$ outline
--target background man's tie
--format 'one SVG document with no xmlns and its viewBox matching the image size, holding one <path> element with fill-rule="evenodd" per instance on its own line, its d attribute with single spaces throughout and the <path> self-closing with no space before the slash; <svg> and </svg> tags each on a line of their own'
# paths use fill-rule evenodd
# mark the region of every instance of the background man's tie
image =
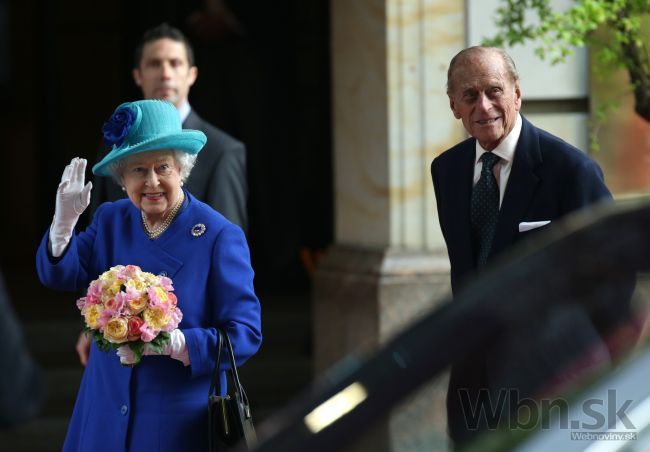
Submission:
<svg viewBox="0 0 650 452">
<path fill-rule="evenodd" d="M 473 189 L 471 199 L 471 221 L 476 240 L 476 250 L 477 266 L 482 267 L 485 263 L 490 250 L 497 223 L 499 208 L 499 188 L 495 177 L 493 173 L 493 167 L 501 159 L 490 152 L 485 152 L 481 158 L 482 162 L 482 166 L 480 178 Z"/>
</svg>

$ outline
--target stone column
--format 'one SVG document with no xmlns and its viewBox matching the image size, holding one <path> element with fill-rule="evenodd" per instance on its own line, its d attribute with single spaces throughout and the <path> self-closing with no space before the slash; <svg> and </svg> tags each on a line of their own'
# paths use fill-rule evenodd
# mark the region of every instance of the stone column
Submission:
<svg viewBox="0 0 650 452">
<path fill-rule="evenodd" d="M 322 372 L 350 353 L 369 353 L 428 310 L 449 290 L 449 265 L 437 219 L 430 170 L 431 160 L 439 153 L 464 138 L 463 129 L 450 112 L 445 91 L 447 65 L 452 56 L 464 46 L 464 1 L 458 0 L 331 0 L 332 35 L 336 242 L 321 261 L 314 280 L 315 365 L 317 373 Z M 444 382 L 439 380 L 416 393 L 412 400 L 395 410 L 353 449 L 380 451 L 437 450 L 445 447 Z"/>
</svg>

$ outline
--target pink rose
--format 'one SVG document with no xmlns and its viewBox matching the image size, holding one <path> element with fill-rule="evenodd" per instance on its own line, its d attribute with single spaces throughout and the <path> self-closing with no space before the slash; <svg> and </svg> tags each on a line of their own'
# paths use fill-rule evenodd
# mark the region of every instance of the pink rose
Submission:
<svg viewBox="0 0 650 452">
<path fill-rule="evenodd" d="M 126 289 L 126 301 L 129 302 L 133 300 L 137 299 L 141 297 L 140 291 L 131 286 L 127 286 Z"/>
<path fill-rule="evenodd" d="M 102 291 L 102 286 L 101 281 L 97 280 L 96 280 L 91 283 L 87 292 L 87 296 L 90 298 L 97 299 L 101 299 Z"/>
<path fill-rule="evenodd" d="M 128 265 L 122 268 L 121 268 L 117 274 L 118 278 L 125 281 L 131 279 L 137 275 L 141 270 L 139 266 L 133 265 Z"/>
<path fill-rule="evenodd" d="M 177 308 L 172 311 L 171 316 L 171 320 L 166 331 L 170 332 L 171 330 L 176 329 L 181 321 L 182 321 L 183 315 L 181 310 Z"/>
<path fill-rule="evenodd" d="M 128 319 L 128 337 L 127 335 L 129 341 L 134 341 L 140 339 L 142 334 L 141 329 L 144 323 L 143 319 L 137 316 L 133 316 Z"/>
<path fill-rule="evenodd" d="M 101 299 L 102 298 L 98 298 L 92 295 L 88 295 L 86 298 L 86 304 L 102 304 Z"/>
<path fill-rule="evenodd" d="M 144 342 L 151 342 L 157 335 L 157 333 L 152 329 L 144 323 L 143 324 L 140 328 L 141 334 L 141 335 L 140 339 Z"/>
<path fill-rule="evenodd" d="M 101 310 L 101 314 L 97 320 L 96 327 L 96 329 L 100 330 L 100 332 L 113 317 L 112 312 L 105 310 Z"/>
<path fill-rule="evenodd" d="M 124 298 L 119 292 L 115 297 L 108 300 L 105 304 L 105 308 L 109 311 L 115 314 L 120 315 L 122 310 L 124 306 Z"/>
<path fill-rule="evenodd" d="M 160 299 L 155 289 L 150 287 L 146 289 L 149 300 L 150 305 L 155 306 L 160 303 Z"/>
<path fill-rule="evenodd" d="M 172 284 L 172 280 L 170 278 L 163 276 L 161 277 L 160 278 L 160 284 L 165 290 L 169 291 L 173 291 L 174 289 Z"/>
</svg>

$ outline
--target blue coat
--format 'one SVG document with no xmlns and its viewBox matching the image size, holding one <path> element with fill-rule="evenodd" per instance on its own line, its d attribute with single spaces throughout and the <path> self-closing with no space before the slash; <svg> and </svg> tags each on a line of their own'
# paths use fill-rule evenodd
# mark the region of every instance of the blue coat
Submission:
<svg viewBox="0 0 650 452">
<path fill-rule="evenodd" d="M 153 274 L 165 274 L 172 279 L 183 319 L 179 326 L 185 336 L 191 364 L 187 367 L 168 356 L 147 356 L 134 368 L 123 367 L 114 352 L 103 353 L 93 344 L 77 398 L 63 449 L 67 451 L 154 451 L 207 450 L 207 401 L 217 342 L 215 327 L 226 327 L 232 342 L 238 364 L 242 364 L 259 349 L 261 341 L 260 306 L 253 287 L 254 274 L 250 264 L 249 252 L 243 232 L 218 213 L 186 192 L 186 205 L 166 232 L 153 241 L 143 231 L 139 210 L 127 199 L 101 205 L 95 214 L 91 225 L 84 231 L 73 237 L 64 255 L 58 259 L 52 258 L 47 251 L 49 232 L 45 234 L 37 252 L 37 271 L 42 283 L 52 289 L 71 291 L 85 290 L 90 282 L 112 266 L 134 264 Z M 197 237 L 191 234 L 193 225 L 205 224 L 205 233 Z"/>
</svg>

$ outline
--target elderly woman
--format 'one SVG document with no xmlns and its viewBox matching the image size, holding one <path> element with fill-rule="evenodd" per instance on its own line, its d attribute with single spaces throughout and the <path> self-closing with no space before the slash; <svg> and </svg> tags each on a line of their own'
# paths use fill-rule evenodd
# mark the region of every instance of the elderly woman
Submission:
<svg viewBox="0 0 650 452">
<path fill-rule="evenodd" d="M 93 167 L 93 174 L 101 176 L 112 175 L 129 197 L 97 208 L 91 226 L 76 235 L 73 227 L 89 203 L 91 183 L 84 185 L 85 160 L 76 158 L 67 166 L 57 191 L 55 216 L 37 251 L 37 270 L 43 284 L 53 289 L 76 291 L 87 289 L 89 283 L 112 266 L 134 264 L 146 272 L 171 277 L 183 317 L 178 329 L 171 331 L 171 340 L 159 356 L 146 346 L 141 362 L 133 367 L 122 365 L 133 363 L 133 356 L 123 347 L 117 354 L 102 352 L 93 344 L 77 398 L 63 449 L 67 451 L 152 451 L 207 450 L 207 397 L 217 344 L 217 327 L 225 328 L 232 340 L 238 365 L 257 352 L 261 342 L 260 306 L 253 287 L 253 272 L 243 231 L 181 187 L 206 139 L 202 131 L 182 130 L 177 110 L 166 101 L 147 100 L 121 104 L 103 128 L 104 140 L 113 145 L 111 152 Z"/>
</svg>

